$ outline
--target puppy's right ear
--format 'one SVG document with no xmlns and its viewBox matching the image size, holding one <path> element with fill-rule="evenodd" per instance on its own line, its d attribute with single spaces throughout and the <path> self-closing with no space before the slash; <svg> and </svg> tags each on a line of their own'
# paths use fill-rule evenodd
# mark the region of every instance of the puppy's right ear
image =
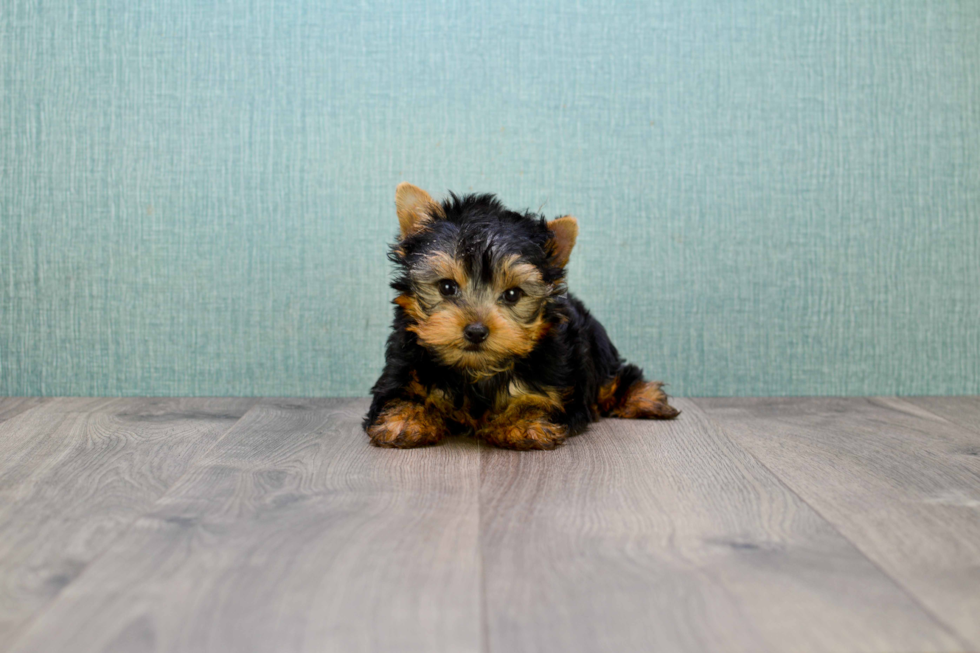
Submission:
<svg viewBox="0 0 980 653">
<path fill-rule="evenodd" d="M 546 222 L 547 226 L 552 233 L 552 237 L 548 244 L 548 249 L 553 263 L 559 267 L 564 268 L 568 261 L 578 235 L 578 225 L 575 217 L 568 215 Z"/>
<path fill-rule="evenodd" d="M 402 240 L 418 232 L 431 220 L 445 217 L 442 207 L 425 191 L 407 182 L 402 182 L 397 186 L 395 196 L 396 210 L 399 222 Z"/>
</svg>

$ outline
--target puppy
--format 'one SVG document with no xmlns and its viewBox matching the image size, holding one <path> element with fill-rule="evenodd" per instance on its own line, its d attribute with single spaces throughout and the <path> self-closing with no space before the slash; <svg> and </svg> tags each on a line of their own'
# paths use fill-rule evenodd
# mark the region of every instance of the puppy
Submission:
<svg viewBox="0 0 980 653">
<path fill-rule="evenodd" d="M 672 419 L 680 413 L 668 403 L 660 382 L 645 381 L 639 368 L 624 361 L 600 324 L 578 299 L 565 292 L 565 268 L 578 234 L 577 219 L 569 215 L 549 221 L 531 212 L 518 213 L 507 209 L 492 195 L 451 196 L 439 204 L 421 189 L 404 182 L 396 188 L 396 208 L 401 235 L 388 254 L 397 269 L 394 324 L 387 344 L 385 369 L 372 389 L 373 401 L 363 424 L 372 444 L 382 447 L 410 448 L 438 443 L 446 434 L 469 432 L 496 446 L 520 450 L 553 449 L 600 417 Z"/>
</svg>

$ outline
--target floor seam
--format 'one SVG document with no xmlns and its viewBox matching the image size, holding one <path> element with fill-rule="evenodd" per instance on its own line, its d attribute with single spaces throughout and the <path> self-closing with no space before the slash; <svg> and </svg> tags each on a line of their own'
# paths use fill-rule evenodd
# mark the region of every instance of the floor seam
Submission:
<svg viewBox="0 0 980 653">
<path fill-rule="evenodd" d="M 483 484 L 482 480 L 484 460 L 487 446 L 482 440 L 478 440 L 477 491 L 477 520 L 478 532 L 477 552 L 479 559 L 479 587 L 480 599 L 479 606 L 481 625 L 481 649 L 483 653 L 490 653 L 489 628 L 489 617 L 487 595 L 486 572 L 484 544 L 483 511 Z"/>
<path fill-rule="evenodd" d="M 935 417 L 952 425 L 962 429 L 975 436 L 980 436 L 980 428 L 975 426 L 963 423 L 961 421 L 939 413 L 933 408 L 924 406 L 916 402 L 908 401 L 909 397 L 897 397 L 891 397 L 891 398 L 920 410 L 924 411 Z M 928 399 L 928 397 L 920 397 Z"/>
<path fill-rule="evenodd" d="M 54 606 L 68 588 L 77 583 L 92 566 L 109 552 L 113 546 L 131 532 L 139 520 L 147 514 L 182 480 L 187 476 L 194 463 L 190 463 L 187 471 L 182 474 L 151 503 L 144 512 L 133 518 L 116 537 L 111 540 L 99 553 L 83 566 L 82 570 L 68 583 L 59 589 L 55 595 L 39 610 L 23 624 L 20 634 L 13 637 L 9 644 L 11 651 L 29 632 L 35 623 Z M 216 439 L 214 443 L 200 454 L 198 458 L 203 458 L 219 444 L 239 423 L 261 403 L 262 399 L 257 399 L 247 410 Z"/>
<path fill-rule="evenodd" d="M 731 443 L 747 454 L 772 476 L 776 481 L 817 515 L 836 533 L 847 542 L 866 560 L 899 588 L 905 595 L 940 627 L 966 650 L 971 650 L 969 642 L 951 625 L 946 622 L 929 607 L 923 603 L 916 594 L 874 560 L 856 543 L 839 529 L 837 525 L 807 500 L 785 480 L 766 464 L 747 447 L 734 439 L 728 432 L 699 402 L 695 397 L 688 400 L 695 404 L 707 420 Z"/>
</svg>

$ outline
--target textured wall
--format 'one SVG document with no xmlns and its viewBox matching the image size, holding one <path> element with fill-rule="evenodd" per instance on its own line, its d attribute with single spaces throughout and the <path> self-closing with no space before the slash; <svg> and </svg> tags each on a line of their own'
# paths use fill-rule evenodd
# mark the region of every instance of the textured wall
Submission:
<svg viewBox="0 0 980 653">
<path fill-rule="evenodd" d="M 980 2 L 943 0 L 555 2 L 334 3 L 185 0 L 3 0 L 0 20 L 0 394 L 350 395 L 366 393 L 380 367 L 390 309 L 384 244 L 394 233 L 393 186 L 407 179 L 439 195 L 447 189 L 495 191 L 510 205 L 578 215 L 582 228 L 569 285 L 593 307 L 625 354 L 671 384 L 673 393 L 693 395 L 925 393 L 980 393 Z"/>
</svg>

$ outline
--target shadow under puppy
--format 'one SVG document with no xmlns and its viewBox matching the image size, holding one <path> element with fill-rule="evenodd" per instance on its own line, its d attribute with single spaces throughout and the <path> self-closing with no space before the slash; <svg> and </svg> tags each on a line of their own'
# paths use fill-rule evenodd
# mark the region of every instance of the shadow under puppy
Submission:
<svg viewBox="0 0 980 653">
<path fill-rule="evenodd" d="M 575 217 L 567 216 L 548 221 L 538 215 L 507 210 L 493 195 L 454 195 L 438 204 L 423 190 L 404 182 L 395 191 L 401 239 L 392 246 L 389 258 L 397 267 L 395 320 L 387 345 L 385 370 L 372 389 L 373 401 L 363 425 L 374 446 L 406 448 L 434 444 L 449 433 L 470 431 L 493 445 L 515 449 L 553 449 L 571 435 L 579 434 L 600 417 L 671 419 L 680 413 L 670 405 L 660 382 L 645 381 L 639 368 L 622 360 L 602 326 L 577 299 L 566 293 L 564 269 L 579 231 Z"/>
</svg>

